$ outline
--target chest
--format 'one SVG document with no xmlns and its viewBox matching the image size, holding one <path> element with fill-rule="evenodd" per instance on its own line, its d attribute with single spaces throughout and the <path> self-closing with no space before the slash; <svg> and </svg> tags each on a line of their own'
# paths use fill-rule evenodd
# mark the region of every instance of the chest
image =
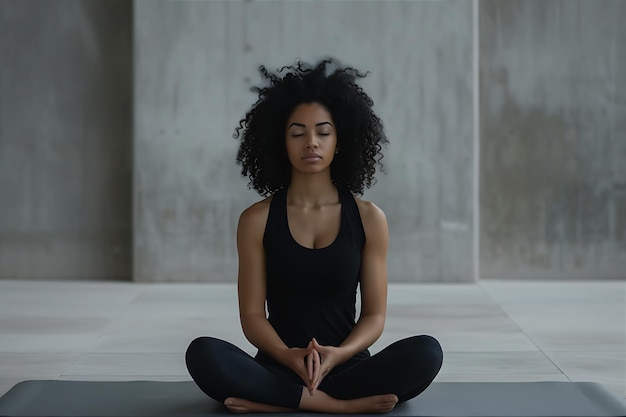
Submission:
<svg viewBox="0 0 626 417">
<path fill-rule="evenodd" d="M 343 202 L 327 205 L 317 209 L 305 209 L 278 201 L 274 210 L 270 212 L 264 238 L 268 292 L 268 300 L 284 296 L 291 299 L 296 295 L 307 298 L 320 296 L 320 299 L 354 293 L 360 277 L 361 251 L 363 243 L 358 232 L 354 230 L 354 222 L 348 206 Z"/>
<path fill-rule="evenodd" d="M 324 248 L 330 246 L 336 239 L 340 231 L 341 223 L 341 204 L 330 204 L 322 206 L 311 208 L 295 206 L 287 206 L 287 220 L 289 232 L 294 240 L 301 246 L 312 249 Z"/>
</svg>

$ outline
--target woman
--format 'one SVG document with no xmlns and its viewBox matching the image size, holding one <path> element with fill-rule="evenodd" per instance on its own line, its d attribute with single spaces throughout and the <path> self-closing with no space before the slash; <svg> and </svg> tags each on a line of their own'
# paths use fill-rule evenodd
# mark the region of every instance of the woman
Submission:
<svg viewBox="0 0 626 417">
<path fill-rule="evenodd" d="M 366 76 L 351 67 L 342 67 L 332 58 L 312 66 L 302 63 L 272 73 L 262 66 L 259 70 L 267 82 L 267 86 L 252 88 L 260 97 L 241 121 L 233 136 L 241 139 L 237 160 L 252 187 L 267 198 L 251 206 L 241 214 L 237 234 L 239 262 L 238 288 L 240 319 L 245 336 L 259 351 L 254 358 L 228 342 L 203 336 L 191 342 L 186 355 L 187 366 L 193 379 L 206 394 L 223 403 L 231 412 L 275 412 L 300 410 L 334 413 L 383 413 L 392 410 L 397 403 L 415 397 L 431 383 L 442 365 L 442 349 L 431 336 L 415 336 L 396 342 L 372 356 L 367 349 L 381 336 L 385 320 L 387 291 L 386 261 L 388 238 L 387 222 L 383 211 L 370 202 L 354 197 L 372 184 L 376 164 L 382 158 L 381 145 L 387 143 L 381 121 L 372 111 L 373 102 L 355 81 Z M 361 313 L 355 323 L 355 308 L 357 285 L 361 294 Z"/>
</svg>

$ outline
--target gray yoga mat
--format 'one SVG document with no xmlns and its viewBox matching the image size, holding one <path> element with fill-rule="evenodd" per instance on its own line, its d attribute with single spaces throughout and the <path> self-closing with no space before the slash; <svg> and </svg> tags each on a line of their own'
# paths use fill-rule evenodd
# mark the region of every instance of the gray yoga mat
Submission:
<svg viewBox="0 0 626 417">
<path fill-rule="evenodd" d="M 219 403 L 205 396 L 192 381 L 176 382 L 137 381 L 127 382 L 97 382 L 41 380 L 20 382 L 0 399 L 0 416 L 7 417 L 65 417 L 76 416 L 93 417 L 188 417 L 233 415 Z M 442 383 L 433 384 L 417 398 L 398 405 L 388 416 L 469 417 L 619 417 L 626 416 L 626 408 L 622 402 L 597 383 L 543 382 L 502 383 Z M 304 415 L 309 414 L 299 412 L 285 415 Z M 267 413 L 257 415 L 267 417 Z"/>
</svg>

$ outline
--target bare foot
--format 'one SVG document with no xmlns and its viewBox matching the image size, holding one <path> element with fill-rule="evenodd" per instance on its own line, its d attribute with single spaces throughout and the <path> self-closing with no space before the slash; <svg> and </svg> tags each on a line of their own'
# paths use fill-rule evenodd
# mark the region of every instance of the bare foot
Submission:
<svg viewBox="0 0 626 417">
<path fill-rule="evenodd" d="M 265 412 L 269 413 L 276 412 L 292 412 L 297 410 L 288 408 L 287 408 L 249 401 L 241 398 L 229 397 L 224 402 L 224 404 L 231 412 L 236 413 Z"/>
<path fill-rule="evenodd" d="M 345 414 L 368 413 L 386 413 L 392 410 L 398 402 L 397 396 L 393 394 L 379 395 L 372 396 L 348 400 L 339 400 L 329 396 L 325 393 L 319 390 L 312 396 L 308 394 L 308 390 L 304 389 L 299 408 L 301 410 L 311 411 L 325 413 L 341 413 Z M 272 413 L 276 413 L 293 412 L 298 410 L 288 408 L 253 402 L 248 400 L 233 397 L 229 397 L 224 401 L 224 405 L 233 413 L 249 413 L 253 412 Z"/>
<path fill-rule="evenodd" d="M 329 396 L 325 393 L 319 390 L 312 396 L 304 389 L 299 408 L 303 410 L 326 413 L 343 413 L 347 414 L 370 413 L 386 413 L 392 410 L 398 402 L 397 396 L 393 394 L 377 395 L 347 400 L 340 400 Z"/>
<path fill-rule="evenodd" d="M 392 410 L 398 402 L 397 396 L 393 394 L 386 394 L 360 398 L 351 400 L 347 400 L 347 409 L 343 413 L 386 413 Z"/>
</svg>

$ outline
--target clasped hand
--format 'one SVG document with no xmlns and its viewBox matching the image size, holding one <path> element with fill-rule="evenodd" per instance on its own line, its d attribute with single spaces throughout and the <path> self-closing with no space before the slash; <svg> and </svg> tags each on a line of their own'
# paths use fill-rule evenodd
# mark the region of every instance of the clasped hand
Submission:
<svg viewBox="0 0 626 417">
<path fill-rule="evenodd" d="M 320 345 L 314 337 L 305 348 L 295 348 L 289 349 L 291 354 L 290 367 L 294 372 L 300 376 L 306 385 L 310 395 L 313 395 L 325 376 L 337 365 L 338 356 L 339 352 L 337 347 Z"/>
</svg>

